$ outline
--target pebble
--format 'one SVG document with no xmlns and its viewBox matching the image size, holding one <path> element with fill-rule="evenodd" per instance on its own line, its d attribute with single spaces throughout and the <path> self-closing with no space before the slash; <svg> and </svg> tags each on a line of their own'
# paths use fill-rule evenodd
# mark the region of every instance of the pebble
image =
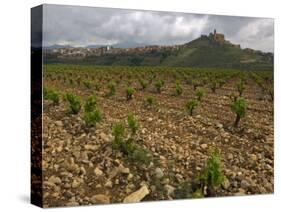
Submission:
<svg viewBox="0 0 281 212">
<path fill-rule="evenodd" d="M 244 189 L 240 188 L 239 188 L 237 193 L 233 194 L 236 196 L 242 196 L 246 194 L 246 191 Z"/>
<path fill-rule="evenodd" d="M 164 174 L 161 168 L 156 168 L 154 173 L 156 178 L 161 179 L 164 175 Z"/>
<path fill-rule="evenodd" d="M 228 153 L 227 156 L 228 161 L 229 160 L 233 160 L 233 154 L 232 153 Z"/>
<path fill-rule="evenodd" d="M 79 203 L 74 201 L 73 201 L 66 203 L 66 206 L 70 207 L 75 206 L 79 206 Z"/>
<path fill-rule="evenodd" d="M 174 195 L 175 187 L 174 187 L 170 185 L 165 185 L 164 187 L 166 191 L 168 196 L 173 196 Z"/>
<path fill-rule="evenodd" d="M 63 126 L 63 122 L 61 121 L 55 121 L 55 125 L 58 125 L 56 126 L 62 127 Z"/>
<path fill-rule="evenodd" d="M 112 188 L 112 182 L 113 181 L 109 180 L 105 183 L 105 187 L 110 188 Z"/>
<path fill-rule="evenodd" d="M 203 149 L 205 149 L 209 146 L 206 144 L 202 144 L 199 146 Z"/>
<path fill-rule="evenodd" d="M 73 188 L 78 188 L 80 186 L 81 182 L 80 182 L 75 179 L 74 179 L 71 186 Z"/>
<path fill-rule="evenodd" d="M 110 198 L 108 196 L 101 194 L 97 194 L 99 195 L 95 195 L 91 197 L 91 200 L 90 198 L 91 203 L 96 204 L 109 204 L 110 202 Z"/>
<path fill-rule="evenodd" d="M 258 158 L 255 154 L 251 154 L 250 157 L 252 161 L 257 161 L 258 159 Z"/>
<path fill-rule="evenodd" d="M 125 203 L 129 203 L 140 202 L 144 197 L 150 193 L 146 185 L 143 186 L 138 190 L 132 193 L 126 197 L 125 198 L 123 201 Z"/>
<path fill-rule="evenodd" d="M 228 179 L 226 178 L 223 183 L 222 186 L 226 191 L 230 186 L 230 183 Z"/>
<path fill-rule="evenodd" d="M 105 141 L 108 142 L 110 141 L 110 137 L 104 133 L 102 133 L 104 132 L 100 133 L 100 138 Z"/>
<path fill-rule="evenodd" d="M 60 178 L 53 175 L 54 176 L 51 176 L 48 180 L 49 183 L 57 184 L 61 184 L 61 179 Z"/>
<path fill-rule="evenodd" d="M 94 151 L 98 149 L 99 148 L 98 145 L 95 145 L 87 144 L 83 147 L 87 150 L 91 150 Z"/>
<path fill-rule="evenodd" d="M 94 171 L 95 175 L 98 177 L 104 174 L 103 173 L 99 168 L 100 167 L 96 167 Z"/>
</svg>

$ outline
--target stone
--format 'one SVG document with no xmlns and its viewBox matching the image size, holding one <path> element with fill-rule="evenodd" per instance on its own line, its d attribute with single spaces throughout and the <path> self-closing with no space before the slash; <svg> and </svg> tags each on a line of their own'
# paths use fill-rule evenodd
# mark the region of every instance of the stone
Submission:
<svg viewBox="0 0 281 212">
<path fill-rule="evenodd" d="M 73 197 L 74 196 L 73 193 L 69 192 L 71 191 L 67 191 L 63 193 L 63 196 L 67 199 L 69 199 Z"/>
<path fill-rule="evenodd" d="M 110 137 L 104 133 L 102 133 L 104 132 L 100 133 L 100 138 L 105 141 L 108 142 L 110 141 Z"/>
<path fill-rule="evenodd" d="M 246 180 L 242 180 L 241 183 L 241 188 L 246 189 L 250 186 L 248 182 Z"/>
<path fill-rule="evenodd" d="M 183 180 L 183 176 L 180 174 L 178 172 L 175 176 L 178 181 L 178 182 L 182 182 Z"/>
<path fill-rule="evenodd" d="M 84 167 L 80 167 L 80 170 L 82 175 L 86 175 L 86 169 Z"/>
<path fill-rule="evenodd" d="M 222 187 L 226 190 L 230 187 L 230 183 L 228 179 L 226 178 L 222 184 Z"/>
<path fill-rule="evenodd" d="M 94 171 L 95 175 L 98 177 L 104 174 L 103 173 L 99 168 L 100 167 L 96 167 Z"/>
<path fill-rule="evenodd" d="M 228 161 L 229 160 L 233 160 L 233 154 L 232 153 L 228 153 L 227 156 Z"/>
<path fill-rule="evenodd" d="M 92 196 L 90 200 L 92 202 L 90 203 L 97 204 L 109 204 L 110 202 L 110 198 L 107 196 L 102 194 L 98 194 L 93 196 Z"/>
<path fill-rule="evenodd" d="M 116 166 L 114 169 L 109 172 L 109 178 L 112 179 L 113 178 L 118 174 L 119 170 Z"/>
<path fill-rule="evenodd" d="M 156 168 L 154 173 L 156 178 L 161 179 L 164 175 L 164 174 L 161 168 Z"/>
<path fill-rule="evenodd" d="M 203 149 L 205 149 L 209 146 L 206 144 L 202 144 L 199 146 Z"/>
<path fill-rule="evenodd" d="M 63 126 L 63 122 L 61 121 L 55 121 L 55 125 L 61 127 Z"/>
<path fill-rule="evenodd" d="M 65 207 L 66 206 L 70 207 L 75 206 L 79 206 L 79 203 L 74 201 L 73 201 L 66 203 Z"/>
<path fill-rule="evenodd" d="M 223 125 L 221 123 L 217 123 L 216 126 L 221 129 L 223 128 Z"/>
<path fill-rule="evenodd" d="M 133 174 L 130 173 L 127 177 L 127 180 L 130 181 L 133 179 Z"/>
<path fill-rule="evenodd" d="M 80 151 L 74 151 L 73 153 L 74 157 L 78 160 L 80 157 Z"/>
<path fill-rule="evenodd" d="M 160 155 L 159 158 L 161 161 L 166 161 L 166 158 L 164 156 Z"/>
<path fill-rule="evenodd" d="M 244 189 L 240 188 L 239 188 L 237 193 L 233 194 L 236 196 L 242 196 L 246 194 L 246 191 Z"/>
<path fill-rule="evenodd" d="M 123 201 L 125 203 L 129 203 L 140 202 L 144 197 L 150 193 L 146 185 L 143 186 L 138 190 L 132 193 L 126 197 L 125 198 Z"/>
<path fill-rule="evenodd" d="M 129 174 L 130 172 L 129 168 L 123 168 L 119 171 L 124 174 Z"/>
<path fill-rule="evenodd" d="M 99 147 L 96 145 L 87 144 L 83 147 L 87 150 L 91 150 L 94 151 L 98 149 Z"/>
<path fill-rule="evenodd" d="M 251 154 L 250 157 L 252 161 L 257 161 L 258 159 L 258 158 L 255 154 Z"/>
<path fill-rule="evenodd" d="M 73 188 L 78 188 L 80 186 L 81 182 L 77 181 L 79 180 L 74 179 L 71 186 Z"/>
<path fill-rule="evenodd" d="M 48 180 L 49 183 L 57 184 L 61 184 L 61 179 L 60 178 L 53 175 L 54 176 L 51 176 Z"/>
<path fill-rule="evenodd" d="M 89 159 L 88 160 L 88 156 L 87 152 L 82 152 L 80 155 L 82 161 L 88 161 Z"/>
<path fill-rule="evenodd" d="M 167 185 L 164 186 L 164 187 L 166 191 L 168 196 L 173 196 L 174 194 L 175 188 L 172 186 L 167 184 Z"/>
<path fill-rule="evenodd" d="M 110 188 L 112 188 L 112 181 L 108 180 L 105 184 L 105 187 Z"/>
</svg>

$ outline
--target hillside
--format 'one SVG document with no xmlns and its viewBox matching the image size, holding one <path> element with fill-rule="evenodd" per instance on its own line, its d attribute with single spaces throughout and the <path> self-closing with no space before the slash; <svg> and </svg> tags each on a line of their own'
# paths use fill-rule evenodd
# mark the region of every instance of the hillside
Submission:
<svg viewBox="0 0 281 212">
<path fill-rule="evenodd" d="M 93 49 L 83 48 L 58 49 L 60 50 L 49 49 L 45 50 L 45 63 L 67 63 L 101 65 L 121 65 L 138 66 L 142 65 L 153 66 L 159 66 L 194 67 L 209 67 L 232 68 L 254 70 L 273 70 L 273 53 L 264 53 L 260 51 L 256 51 L 251 49 L 241 49 L 239 45 L 233 44 L 225 39 L 223 34 L 219 34 L 215 32 L 208 35 L 204 35 L 188 43 L 182 45 L 166 46 L 149 46 L 133 48 L 124 48 L 102 47 Z"/>
</svg>

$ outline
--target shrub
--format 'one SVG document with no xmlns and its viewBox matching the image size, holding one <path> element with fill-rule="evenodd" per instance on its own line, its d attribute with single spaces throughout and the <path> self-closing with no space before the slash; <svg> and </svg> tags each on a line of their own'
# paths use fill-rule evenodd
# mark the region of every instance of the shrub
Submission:
<svg viewBox="0 0 281 212">
<path fill-rule="evenodd" d="M 128 138 L 126 141 L 124 138 L 125 131 L 125 127 L 123 123 L 121 122 L 113 126 L 113 133 L 114 137 L 113 146 L 118 149 L 123 153 L 133 160 L 147 164 L 149 164 L 150 163 L 152 159 L 148 152 L 143 149 L 135 143 L 133 138 Z"/>
<path fill-rule="evenodd" d="M 86 100 L 84 107 L 86 113 L 87 112 L 91 112 L 95 110 L 96 108 L 97 102 L 96 97 L 92 96 L 90 97 Z"/>
<path fill-rule="evenodd" d="M 128 127 L 130 128 L 132 135 L 135 135 L 138 128 L 138 124 L 132 113 L 130 113 L 130 115 L 129 113 L 127 117 Z"/>
<path fill-rule="evenodd" d="M 219 87 L 221 88 L 226 82 L 225 80 L 221 79 L 219 79 L 218 82 Z"/>
<path fill-rule="evenodd" d="M 210 87 L 213 93 L 215 93 L 217 88 L 217 82 L 214 80 L 213 80 L 210 85 Z"/>
<path fill-rule="evenodd" d="M 81 107 L 81 104 L 79 98 L 74 95 L 75 94 L 70 93 L 66 93 L 65 96 L 65 98 L 69 105 L 70 112 L 74 114 L 76 114 L 80 111 Z"/>
<path fill-rule="evenodd" d="M 193 89 L 196 90 L 197 88 L 198 87 L 199 87 L 201 83 L 200 82 L 199 80 L 192 80 Z"/>
<path fill-rule="evenodd" d="M 144 90 L 147 88 L 148 82 L 142 79 L 139 79 L 139 82 L 141 86 L 141 89 Z"/>
<path fill-rule="evenodd" d="M 81 77 L 78 77 L 76 80 L 77 85 L 79 85 L 80 87 L 81 81 Z"/>
<path fill-rule="evenodd" d="M 143 163 L 148 164 L 150 163 L 152 159 L 150 155 L 149 153 L 148 155 L 148 152 L 138 146 L 133 146 L 132 151 L 133 149 L 131 156 L 134 160 L 139 161 Z"/>
<path fill-rule="evenodd" d="M 48 88 L 44 86 L 43 89 L 43 98 L 47 100 L 51 100 L 54 106 L 55 105 L 59 105 L 59 95 L 56 91 L 49 89 Z"/>
<path fill-rule="evenodd" d="M 89 89 L 91 88 L 91 82 L 89 81 L 84 81 L 83 83 L 86 88 Z"/>
<path fill-rule="evenodd" d="M 176 189 L 175 189 L 174 193 L 175 199 L 182 199 L 191 198 L 192 192 L 192 187 L 190 183 L 185 181 L 183 183 L 182 181 Z"/>
<path fill-rule="evenodd" d="M 211 150 L 209 158 L 205 167 L 202 171 L 199 177 L 200 181 L 203 186 L 202 187 L 203 190 L 206 185 L 207 188 L 207 196 L 214 196 L 215 193 L 214 192 L 215 188 L 219 186 L 223 183 L 225 178 L 221 169 L 221 167 L 220 156 L 218 151 L 217 149 L 212 151 Z"/>
<path fill-rule="evenodd" d="M 156 91 L 159 93 L 161 93 L 161 88 L 163 87 L 164 83 L 164 81 L 162 80 L 158 80 L 155 84 Z"/>
<path fill-rule="evenodd" d="M 101 121 L 101 114 L 99 110 L 95 109 L 94 111 L 88 112 L 85 113 L 83 118 L 85 122 L 86 126 L 91 127 L 97 126 L 96 125 L 96 123 Z"/>
<path fill-rule="evenodd" d="M 200 102 L 201 101 L 204 94 L 204 91 L 202 89 L 198 88 L 197 90 L 196 88 L 195 95 L 196 96 L 198 101 Z"/>
<path fill-rule="evenodd" d="M 182 94 L 183 90 L 182 87 L 179 82 L 176 82 L 175 85 L 176 96 L 177 94 L 178 96 Z"/>
<path fill-rule="evenodd" d="M 239 122 L 241 118 L 241 117 L 245 116 L 246 108 L 246 102 L 243 97 L 237 97 L 239 98 L 234 98 L 232 103 L 231 106 L 232 111 L 236 114 L 236 118 L 234 123 L 234 127 L 238 127 Z"/>
<path fill-rule="evenodd" d="M 108 96 L 112 96 L 115 95 L 116 91 L 116 83 L 113 81 L 109 82 L 109 83 L 107 87 L 109 91 L 108 92 Z"/>
<path fill-rule="evenodd" d="M 146 106 L 150 106 L 150 107 L 154 105 L 155 103 L 156 102 L 154 97 L 150 96 L 149 96 L 145 98 L 145 104 Z"/>
<path fill-rule="evenodd" d="M 119 144 L 122 140 L 123 141 L 124 134 L 125 130 L 124 124 L 121 122 L 116 124 L 115 124 L 112 130 L 114 138 L 114 141 L 117 143 L 115 144 Z"/>
<path fill-rule="evenodd" d="M 245 85 L 243 80 L 239 80 L 239 81 L 236 85 L 239 95 L 240 96 L 242 96 L 243 92 L 245 89 Z"/>
<path fill-rule="evenodd" d="M 131 87 L 128 87 L 126 90 L 126 97 L 127 101 L 132 99 L 134 92 L 135 94 L 135 89 Z"/>
<path fill-rule="evenodd" d="M 48 93 L 49 89 L 45 86 L 43 88 L 43 99 L 46 99 L 47 101 L 48 97 Z"/>
<path fill-rule="evenodd" d="M 53 103 L 53 105 L 59 105 L 59 95 L 56 91 L 52 90 L 50 90 L 48 94 L 48 99 L 50 99 Z"/>
<path fill-rule="evenodd" d="M 94 86 L 94 87 L 96 91 L 100 91 L 101 87 L 101 84 L 100 83 L 96 83 Z"/>
<path fill-rule="evenodd" d="M 72 85 L 74 84 L 74 82 L 72 78 L 69 79 L 69 84 Z"/>
<path fill-rule="evenodd" d="M 267 91 L 270 96 L 272 102 L 274 99 L 274 92 L 273 87 L 269 87 L 268 89 L 267 87 Z"/>
<path fill-rule="evenodd" d="M 192 100 L 187 101 L 186 105 L 185 106 L 186 109 L 189 115 L 192 116 L 193 115 L 193 111 L 198 105 L 198 104 L 197 100 L 192 99 Z"/>
</svg>

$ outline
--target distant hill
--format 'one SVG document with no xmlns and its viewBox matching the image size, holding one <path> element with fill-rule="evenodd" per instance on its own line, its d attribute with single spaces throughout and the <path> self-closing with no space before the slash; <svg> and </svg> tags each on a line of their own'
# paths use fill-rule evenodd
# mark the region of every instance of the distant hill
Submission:
<svg viewBox="0 0 281 212">
<path fill-rule="evenodd" d="M 54 45 L 47 46 L 44 48 L 49 49 L 53 49 L 68 48 L 74 48 L 72 46 L 68 45 L 52 44 Z"/>
<path fill-rule="evenodd" d="M 273 53 L 266 53 L 250 49 L 241 49 L 239 45 L 233 44 L 225 39 L 224 35 L 215 32 L 208 35 L 203 35 L 196 39 L 188 43 L 182 45 L 166 46 L 156 46 L 136 47 L 132 48 L 128 47 L 126 49 L 118 47 L 102 47 L 94 50 L 93 53 L 88 53 L 83 57 L 78 57 L 76 58 L 74 53 L 69 54 L 65 53 L 56 57 L 46 55 L 45 62 L 50 63 L 55 62 L 84 64 L 103 65 L 123 65 L 142 66 L 140 65 L 154 66 L 158 65 L 163 66 L 192 67 L 208 67 L 231 68 L 254 70 L 273 70 Z M 81 55 L 81 48 L 78 53 Z"/>
<path fill-rule="evenodd" d="M 112 46 L 115 48 L 134 48 L 146 46 L 148 44 L 142 43 L 138 43 L 130 41 L 125 42 L 119 43 L 118 43 Z"/>
</svg>

